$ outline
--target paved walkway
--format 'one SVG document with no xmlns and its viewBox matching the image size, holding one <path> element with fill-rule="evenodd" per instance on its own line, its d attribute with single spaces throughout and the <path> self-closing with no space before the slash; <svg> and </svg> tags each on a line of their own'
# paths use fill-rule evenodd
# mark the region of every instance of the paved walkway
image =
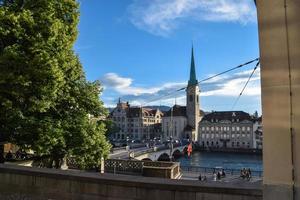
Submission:
<svg viewBox="0 0 300 200">
<path fill-rule="evenodd" d="M 227 174 L 226 177 L 222 178 L 220 179 L 222 180 L 217 180 L 217 182 L 232 183 L 246 183 L 244 182 L 252 183 L 257 184 L 255 183 L 261 184 L 262 181 L 262 177 L 252 177 L 249 181 L 245 179 L 242 179 L 239 175 L 235 175 Z M 182 171 L 182 175 L 181 179 L 188 180 L 198 180 L 199 182 L 198 178 L 200 174 L 200 173 L 194 172 L 190 172 Z M 210 173 L 201 173 L 201 176 L 206 176 L 207 180 L 207 182 L 215 182 L 212 174 Z"/>
</svg>

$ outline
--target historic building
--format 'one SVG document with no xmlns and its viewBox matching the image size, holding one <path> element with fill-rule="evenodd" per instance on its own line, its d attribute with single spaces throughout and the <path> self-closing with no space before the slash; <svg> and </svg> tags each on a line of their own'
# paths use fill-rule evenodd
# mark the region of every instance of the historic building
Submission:
<svg viewBox="0 0 300 200">
<path fill-rule="evenodd" d="M 155 109 L 136 107 L 131 107 L 128 102 L 124 103 L 119 100 L 117 105 L 110 114 L 110 117 L 117 126 L 119 128 L 119 132 L 115 133 L 112 138 L 119 140 L 130 139 L 142 140 L 147 139 L 152 139 L 161 135 L 161 121 L 163 114 L 159 109 Z"/>
<path fill-rule="evenodd" d="M 254 132 L 253 136 L 254 148 L 258 149 L 262 149 L 263 137 L 263 132 L 262 121 L 262 117 L 258 117 L 254 119 L 254 126 L 253 130 Z"/>
<path fill-rule="evenodd" d="M 165 141 L 171 137 L 174 139 L 190 139 L 191 141 L 198 142 L 198 135 L 199 123 L 201 119 L 200 108 L 200 101 L 199 94 L 200 92 L 197 77 L 196 79 L 196 74 L 193 49 L 192 47 L 191 61 L 190 72 L 190 76 L 187 87 L 186 92 L 186 106 L 175 105 L 166 113 L 162 119 L 162 128 Z"/>
<path fill-rule="evenodd" d="M 213 112 L 208 114 L 204 116 L 200 123 L 199 140 L 199 145 L 203 147 L 212 148 L 237 148 L 235 149 L 244 148 L 254 148 L 254 138 L 255 138 L 253 129 L 254 125 L 253 119 L 248 113 L 241 111 L 222 111 L 218 112 Z"/>
</svg>

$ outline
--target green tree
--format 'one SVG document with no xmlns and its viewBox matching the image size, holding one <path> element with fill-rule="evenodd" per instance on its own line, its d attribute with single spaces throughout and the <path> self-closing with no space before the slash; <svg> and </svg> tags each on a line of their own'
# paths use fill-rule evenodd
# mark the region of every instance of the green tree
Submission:
<svg viewBox="0 0 300 200">
<path fill-rule="evenodd" d="M 55 167 L 59 167 L 64 156 L 73 156 L 82 168 L 98 165 L 102 156 L 108 156 L 110 146 L 105 137 L 106 128 L 103 121 L 90 120 L 89 115 L 103 118 L 107 117 L 107 112 L 99 98 L 101 87 L 98 82 L 88 82 L 85 78 L 81 63 L 72 48 L 77 37 L 77 26 L 79 19 L 78 3 L 74 0 L 0 0 L 0 123 L 0 140 L 5 141 L 10 141 L 24 148 L 32 149 L 40 156 L 49 157 L 50 163 L 55 162 Z M 52 167 L 51 163 L 48 167 Z"/>
</svg>

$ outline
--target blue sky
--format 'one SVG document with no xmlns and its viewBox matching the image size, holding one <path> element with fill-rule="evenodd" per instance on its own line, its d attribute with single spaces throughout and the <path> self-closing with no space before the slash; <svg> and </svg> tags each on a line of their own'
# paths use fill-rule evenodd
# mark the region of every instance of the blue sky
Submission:
<svg viewBox="0 0 300 200">
<path fill-rule="evenodd" d="M 79 28 L 79 36 L 74 48 L 80 58 L 89 81 L 100 80 L 104 89 L 101 98 L 108 107 L 114 106 L 120 96 L 123 100 L 135 105 L 173 105 L 176 99 L 177 104 L 185 105 L 185 96 L 182 92 L 149 104 L 146 103 L 152 99 L 163 95 L 186 85 L 189 75 L 192 40 L 194 46 L 197 77 L 200 80 L 255 58 L 259 56 L 258 43 L 258 36 L 255 6 L 252 0 L 106 0 L 79 0 L 81 14 Z M 206 111 L 217 110 L 231 110 L 235 100 L 240 92 L 255 64 L 214 79 L 209 82 L 201 84 L 201 109 Z M 246 111 L 252 113 L 257 109 L 261 113 L 259 69 L 251 81 L 234 109 Z"/>
</svg>

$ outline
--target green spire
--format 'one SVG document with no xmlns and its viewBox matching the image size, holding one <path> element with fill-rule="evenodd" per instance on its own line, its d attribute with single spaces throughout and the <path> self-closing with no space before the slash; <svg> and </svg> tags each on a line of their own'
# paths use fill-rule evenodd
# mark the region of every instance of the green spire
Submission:
<svg viewBox="0 0 300 200">
<path fill-rule="evenodd" d="M 190 78 L 188 82 L 188 86 L 196 85 L 198 84 L 198 80 L 196 78 L 196 72 L 195 67 L 194 56 L 193 47 L 192 45 L 192 50 L 191 61 L 190 76 Z"/>
</svg>

